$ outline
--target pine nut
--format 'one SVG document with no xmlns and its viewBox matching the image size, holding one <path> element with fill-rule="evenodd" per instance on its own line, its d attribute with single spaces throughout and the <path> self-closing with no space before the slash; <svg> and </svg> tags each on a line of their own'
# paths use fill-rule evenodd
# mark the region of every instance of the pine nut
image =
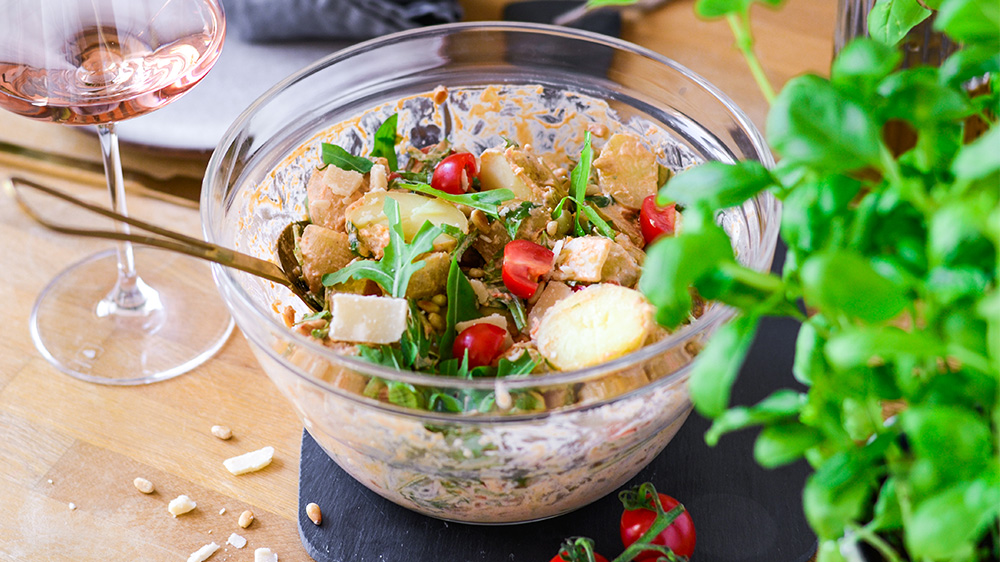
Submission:
<svg viewBox="0 0 1000 562">
<path fill-rule="evenodd" d="M 145 494 L 151 494 L 155 490 L 154 486 L 150 481 L 146 479 L 141 477 L 134 478 L 133 484 L 138 491 Z"/>
<path fill-rule="evenodd" d="M 232 436 L 232 432 L 230 428 L 226 426 L 216 425 L 211 427 L 211 433 L 218 438 L 222 440 L 229 440 Z"/>
<path fill-rule="evenodd" d="M 238 521 L 239 526 L 244 529 L 249 527 L 254 520 L 254 516 L 253 512 L 249 510 L 244 510 L 240 515 Z"/>
<path fill-rule="evenodd" d="M 322 521 L 322 516 L 320 508 L 316 503 L 309 503 L 305 509 L 307 515 L 312 522 L 316 525 L 320 525 Z"/>
<path fill-rule="evenodd" d="M 437 330 L 444 330 L 445 326 L 444 318 L 438 313 L 432 313 L 428 315 L 428 320 L 431 325 Z"/>
<path fill-rule="evenodd" d="M 426 312 L 431 313 L 435 313 L 440 312 L 440 306 L 431 301 L 426 300 L 422 300 L 417 303 L 418 307 Z"/>
<path fill-rule="evenodd" d="M 444 294 L 437 294 L 432 297 L 432 302 L 437 305 L 441 307 L 445 306 L 447 303 L 447 296 Z"/>
</svg>

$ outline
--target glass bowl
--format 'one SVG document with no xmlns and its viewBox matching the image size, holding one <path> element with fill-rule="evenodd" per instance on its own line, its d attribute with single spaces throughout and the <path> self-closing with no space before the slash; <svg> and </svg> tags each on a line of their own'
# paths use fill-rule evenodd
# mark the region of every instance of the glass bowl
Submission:
<svg viewBox="0 0 1000 562">
<path fill-rule="evenodd" d="M 504 23 L 472 23 L 424 28 L 376 39 L 333 54 L 280 83 L 249 107 L 228 131 L 209 162 L 201 203 L 206 240 L 268 259 L 275 259 L 274 242 L 286 224 L 305 218 L 305 183 L 318 164 L 320 142 L 335 142 L 356 153 L 369 150 L 374 132 L 385 117 L 398 112 L 403 142 L 420 147 L 447 138 L 474 151 L 511 139 L 575 158 L 583 145 L 584 131 L 628 130 L 644 136 L 663 165 L 678 170 L 703 161 L 752 159 L 774 165 L 763 138 L 743 112 L 708 82 L 669 59 L 621 40 L 553 26 Z M 486 524 L 525 522 L 551 517 L 582 507 L 618 488 L 659 454 L 692 411 L 686 384 L 691 361 L 714 331 L 733 314 L 725 306 L 709 304 L 695 322 L 620 359 L 582 370 L 496 379 L 462 379 L 390 370 L 343 354 L 288 329 L 281 315 L 286 305 L 305 309 L 285 288 L 235 270 L 215 266 L 214 277 L 224 299 L 266 373 L 293 404 L 307 431 L 346 472 L 380 495 L 417 512 L 447 520 Z M 780 207 L 768 194 L 719 214 L 740 261 L 762 271 L 770 267 L 777 235 Z M 364 395 L 372 378 L 393 386 L 448 389 L 470 400 L 530 401 L 531 406 L 487 413 L 453 414 L 404 408 Z M 587 400 L 560 405 L 560 390 L 590 388 Z M 604 141 L 595 133 L 595 147 Z"/>
</svg>

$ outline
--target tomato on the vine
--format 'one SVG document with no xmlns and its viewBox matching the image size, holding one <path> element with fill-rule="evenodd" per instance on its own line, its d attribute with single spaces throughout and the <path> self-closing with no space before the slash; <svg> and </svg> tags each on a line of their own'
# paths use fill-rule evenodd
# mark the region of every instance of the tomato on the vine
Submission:
<svg viewBox="0 0 1000 562">
<path fill-rule="evenodd" d="M 491 364 L 501 354 L 507 334 L 506 330 L 496 325 L 484 322 L 480 322 L 465 329 L 455 337 L 453 348 L 453 356 L 461 360 L 468 350 L 468 367 L 473 368 Z"/>
<path fill-rule="evenodd" d="M 521 298 L 530 299 L 535 293 L 538 287 L 540 277 L 548 273 L 552 268 L 553 252 L 543 246 L 527 240 L 520 239 L 509 242 L 504 248 L 502 267 L 502 279 L 504 284 L 511 293 Z"/>
<path fill-rule="evenodd" d="M 478 177 L 478 171 L 475 157 L 469 152 L 459 152 L 448 156 L 438 163 L 433 172 L 431 182 L 431 186 L 435 189 L 456 195 L 465 193 L 474 178 Z"/>
<path fill-rule="evenodd" d="M 669 547 L 673 552 L 679 556 L 691 557 L 695 548 L 696 536 L 694 525 L 688 510 L 684 510 L 668 527 L 657 535 L 650 543 Z M 620 533 L 622 541 L 626 548 L 638 540 L 650 527 L 658 514 L 653 510 L 647 509 L 626 509 L 622 515 L 620 523 Z M 664 494 L 657 494 L 664 510 L 668 512 L 680 504 L 677 500 Z M 661 555 L 653 551 L 644 551 L 633 559 L 640 562 L 655 560 Z"/>
<path fill-rule="evenodd" d="M 594 553 L 595 562 L 608 562 L 608 559 L 601 555 L 596 553 Z M 550 562 L 569 562 L 559 554 L 550 560 Z"/>
<path fill-rule="evenodd" d="M 673 235 L 675 231 L 677 213 L 675 204 L 671 203 L 664 207 L 658 206 L 655 201 L 657 195 L 652 195 L 645 198 L 641 206 L 639 219 L 641 231 L 646 244 L 649 245 L 659 237 Z"/>
</svg>

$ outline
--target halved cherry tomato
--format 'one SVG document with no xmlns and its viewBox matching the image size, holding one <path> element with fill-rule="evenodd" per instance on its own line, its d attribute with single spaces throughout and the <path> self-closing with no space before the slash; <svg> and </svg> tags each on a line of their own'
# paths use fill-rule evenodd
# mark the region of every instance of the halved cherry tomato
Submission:
<svg viewBox="0 0 1000 562">
<path fill-rule="evenodd" d="M 594 553 L 595 562 L 608 562 L 608 559 L 599 554 Z M 567 562 L 567 560 L 563 558 L 560 554 L 552 558 L 550 562 Z"/>
<path fill-rule="evenodd" d="M 453 348 L 453 356 L 461 360 L 467 351 L 469 358 L 468 367 L 473 368 L 491 364 L 501 354 L 507 334 L 506 330 L 493 324 L 482 322 L 468 327 L 455 337 Z"/>
<path fill-rule="evenodd" d="M 473 178 L 477 177 L 478 173 L 475 157 L 471 153 L 461 152 L 445 157 L 434 169 L 431 181 L 431 187 L 452 194 L 462 194 L 466 192 Z"/>
<path fill-rule="evenodd" d="M 652 195 L 645 198 L 641 206 L 639 219 L 641 230 L 647 246 L 662 235 L 674 235 L 676 222 L 676 205 L 672 203 L 660 208 L 655 202 L 656 196 Z"/>
<path fill-rule="evenodd" d="M 691 557 L 695 547 L 696 537 L 694 525 L 689 512 L 685 510 L 663 531 L 650 542 L 654 544 L 667 546 L 679 556 Z M 635 542 L 645 533 L 656 518 L 656 512 L 648 509 L 638 509 L 623 511 L 620 523 L 620 533 L 623 544 L 626 548 Z M 679 504 L 677 500 L 664 494 L 658 494 L 661 504 L 665 511 L 669 511 Z M 653 551 L 643 551 L 633 559 L 640 562 L 644 561 L 655 560 L 661 555 Z"/>
<path fill-rule="evenodd" d="M 538 287 L 539 278 L 552 270 L 553 252 L 543 246 L 527 240 L 519 239 L 508 242 L 504 248 L 502 268 L 502 279 L 504 284 L 511 293 L 521 298 L 530 299 L 535 293 Z"/>
</svg>

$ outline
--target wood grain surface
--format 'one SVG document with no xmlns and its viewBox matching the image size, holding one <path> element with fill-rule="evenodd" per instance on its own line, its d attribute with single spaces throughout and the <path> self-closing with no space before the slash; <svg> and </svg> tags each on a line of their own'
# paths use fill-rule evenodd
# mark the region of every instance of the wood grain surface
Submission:
<svg viewBox="0 0 1000 562">
<path fill-rule="evenodd" d="M 296 530 L 297 473 L 301 426 L 290 407 L 255 362 L 243 338 L 236 332 L 218 355 L 197 370 L 172 380 L 141 387 L 112 388 L 81 382 L 57 372 L 36 352 L 27 330 L 32 303 L 45 283 L 68 265 L 110 245 L 53 234 L 34 224 L 5 196 L 0 203 L 0 397 L 0 560 L 33 561 L 177 561 L 213 540 L 222 546 L 233 531 L 249 540 L 245 549 L 224 546 L 210 561 L 253 561 L 253 548 L 268 547 L 278 553 L 282 562 L 308 560 Z M 699 21 L 693 14 L 693 0 L 677 0 L 648 15 L 626 14 L 623 36 L 676 60 L 720 86 L 762 127 L 767 107 L 735 49 L 726 23 Z M 782 12 L 755 7 L 755 29 L 764 66 L 776 85 L 803 71 L 824 73 L 830 60 L 835 3 L 831 0 L 790 0 Z M 0 141 L 98 162 L 99 152 L 95 137 L 79 130 L 31 121 L 0 112 Z M 0 152 L 0 175 L 22 173 L 93 201 L 107 201 L 100 175 Z M 146 189 L 132 183 L 129 204 L 132 215 L 196 235 L 200 231 L 196 204 L 180 195 Z M 123 148 L 126 166 L 161 177 L 201 175 L 205 162 Z M 223 459 L 267 445 L 275 447 L 275 461 L 263 471 L 232 477 L 222 466 Z M 503 1 L 464 1 L 468 19 L 498 18 Z M 193 512 L 174 518 L 167 511 L 167 502 L 184 493 L 199 504 Z M 223 442 L 209 432 L 215 423 L 230 426 L 235 437 Z M 154 483 L 157 492 L 145 496 L 131 485 L 140 476 Z M 240 529 L 236 519 L 244 509 L 252 509 L 257 519 L 248 529 Z"/>
</svg>

